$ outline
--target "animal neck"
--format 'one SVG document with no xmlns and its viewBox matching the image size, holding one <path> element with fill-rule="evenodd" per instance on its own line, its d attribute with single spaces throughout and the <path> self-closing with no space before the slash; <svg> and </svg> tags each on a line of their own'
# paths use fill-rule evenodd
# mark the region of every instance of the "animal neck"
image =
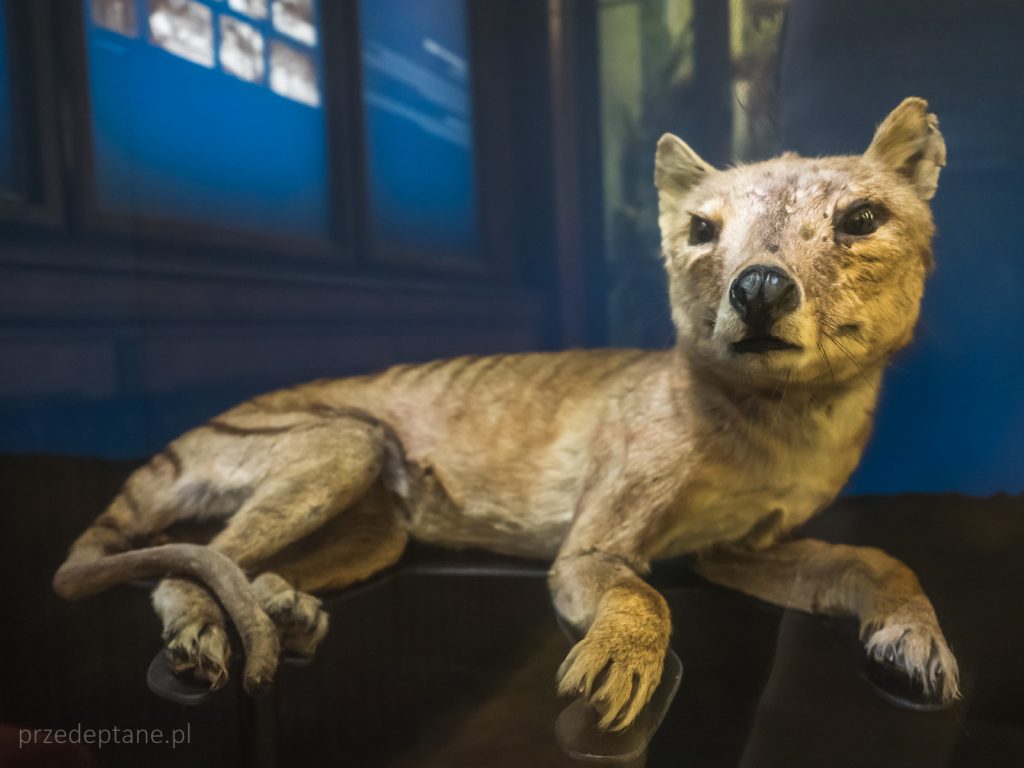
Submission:
<svg viewBox="0 0 1024 768">
<path fill-rule="evenodd" d="M 735 425 L 744 429 L 761 428 L 774 433 L 792 432 L 795 437 L 813 430 L 814 425 L 830 422 L 847 426 L 853 434 L 866 436 L 878 398 L 885 361 L 880 361 L 859 371 L 857 375 L 840 381 L 833 380 L 808 382 L 781 380 L 774 382 L 754 382 L 748 379 L 729 375 L 699 364 L 686 354 L 677 354 L 674 361 L 678 385 L 682 386 L 699 414 L 709 414 L 718 429 Z"/>
</svg>

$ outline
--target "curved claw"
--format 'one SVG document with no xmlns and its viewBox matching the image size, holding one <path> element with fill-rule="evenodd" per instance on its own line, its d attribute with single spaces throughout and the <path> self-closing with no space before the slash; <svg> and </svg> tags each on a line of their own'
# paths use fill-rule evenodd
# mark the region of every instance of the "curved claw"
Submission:
<svg viewBox="0 0 1024 768">
<path fill-rule="evenodd" d="M 909 675 L 896 664 L 895 654 L 890 650 L 884 658 L 877 658 L 866 654 L 862 675 L 884 699 L 897 706 L 920 711 L 942 711 L 954 706 L 955 700 L 943 698 L 941 684 L 928 693 L 921 681 Z M 939 670 L 938 675 L 944 674 Z"/>
<path fill-rule="evenodd" d="M 611 763 L 624 763 L 637 759 L 644 752 L 660 726 L 678 690 L 682 676 L 682 664 L 677 654 L 670 647 L 666 654 L 661 678 L 651 698 L 637 715 L 631 726 L 622 730 L 610 731 L 602 729 L 599 724 L 602 714 L 589 704 L 585 696 L 580 696 L 564 709 L 556 721 L 555 732 L 560 748 L 573 759 Z"/>
</svg>

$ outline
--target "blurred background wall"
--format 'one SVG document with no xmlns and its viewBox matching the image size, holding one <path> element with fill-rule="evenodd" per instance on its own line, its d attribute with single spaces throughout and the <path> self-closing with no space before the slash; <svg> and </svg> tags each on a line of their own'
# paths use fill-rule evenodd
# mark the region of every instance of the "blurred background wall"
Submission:
<svg viewBox="0 0 1024 768">
<path fill-rule="evenodd" d="M 0 452 L 140 457 L 188 427 L 253 393 L 319 376 L 345 375 L 436 356 L 610 344 L 658 347 L 671 343 L 651 181 L 653 144 L 664 130 L 678 133 L 715 164 L 760 159 L 786 148 L 809 154 L 862 151 L 877 121 L 907 94 L 925 96 L 939 116 L 950 154 L 935 203 L 937 270 L 929 282 L 918 339 L 887 376 L 875 435 L 851 492 L 954 491 L 977 494 L 1024 490 L 1024 304 L 1018 296 L 1024 273 L 1019 221 L 1024 125 L 1024 6 L 1011 0 L 913 2 L 909 0 L 28 0 L 0 0 Z"/>
<path fill-rule="evenodd" d="M 946 0 L 924 3 L 905 0 L 824 3 L 802 0 L 791 7 L 780 72 L 780 122 L 784 143 L 803 153 L 826 153 L 861 148 L 876 122 L 906 94 L 921 94 L 939 117 L 949 156 L 933 206 L 937 227 L 935 247 L 936 270 L 928 284 L 916 341 L 897 362 L 885 383 L 875 436 L 853 488 L 887 492 L 904 488 L 975 493 L 1024 490 L 1024 307 L 1020 287 L 1024 282 L 1024 245 L 1020 213 L 1024 200 L 1024 61 L 1020 46 L 1024 28 L 1024 4 L 1010 0 L 986 0 L 966 6 Z"/>
<path fill-rule="evenodd" d="M 907 95 L 922 95 L 939 117 L 950 157 L 933 206 L 938 230 L 935 246 L 937 269 L 929 280 L 916 342 L 896 360 L 885 380 L 874 436 L 848 492 L 953 491 L 975 494 L 1024 491 L 1024 302 L 1024 250 L 1019 213 L 1024 196 L 1024 58 L 1018 49 L 1024 32 L 1024 5 L 1010 0 L 983 0 L 969 6 L 950 0 L 923 3 L 912 0 L 608 0 L 601 4 L 601 63 L 606 235 L 611 284 L 609 298 L 610 335 L 614 343 L 660 345 L 671 335 L 660 267 L 649 149 L 663 131 L 674 131 L 714 163 L 761 159 L 785 148 L 809 155 L 856 153 L 867 147 L 877 122 Z"/>
<path fill-rule="evenodd" d="M 563 343 L 554 212 L 556 191 L 552 86 L 563 79 L 572 101 L 575 65 L 555 74 L 556 56 L 573 57 L 571 45 L 549 35 L 549 8 L 544 0 L 273 0 L 0 0 L 0 451 L 132 457 L 145 455 L 176 434 L 254 393 L 318 377 L 363 373 L 405 360 L 555 347 Z M 558 139 L 578 148 L 597 141 L 593 122 Z"/>
</svg>

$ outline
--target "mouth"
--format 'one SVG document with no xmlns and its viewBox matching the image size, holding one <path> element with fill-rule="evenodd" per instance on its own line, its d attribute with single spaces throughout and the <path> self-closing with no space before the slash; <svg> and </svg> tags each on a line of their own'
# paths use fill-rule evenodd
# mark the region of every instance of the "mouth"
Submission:
<svg viewBox="0 0 1024 768">
<path fill-rule="evenodd" d="M 757 337 L 748 337 L 736 342 L 731 345 L 732 350 L 737 354 L 760 354 L 771 351 L 776 351 L 799 350 L 801 347 L 774 336 L 761 336 Z"/>
</svg>

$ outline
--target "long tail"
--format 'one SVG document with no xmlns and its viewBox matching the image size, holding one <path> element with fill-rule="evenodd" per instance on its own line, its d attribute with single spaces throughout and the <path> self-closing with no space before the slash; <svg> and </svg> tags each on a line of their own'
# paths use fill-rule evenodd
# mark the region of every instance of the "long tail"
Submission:
<svg viewBox="0 0 1024 768">
<path fill-rule="evenodd" d="M 53 588 L 61 598 L 76 600 L 91 596 L 118 584 L 137 579 L 160 577 L 170 574 L 191 576 L 205 584 L 220 600 L 239 632 L 246 654 L 243 682 L 246 691 L 253 695 L 269 685 L 276 670 L 279 652 L 278 636 L 273 623 L 258 604 L 250 584 L 237 564 L 222 554 L 202 545 L 178 543 L 130 550 L 127 537 L 121 533 L 112 515 L 104 514 L 75 542 L 68 558 L 53 577 Z"/>
</svg>

